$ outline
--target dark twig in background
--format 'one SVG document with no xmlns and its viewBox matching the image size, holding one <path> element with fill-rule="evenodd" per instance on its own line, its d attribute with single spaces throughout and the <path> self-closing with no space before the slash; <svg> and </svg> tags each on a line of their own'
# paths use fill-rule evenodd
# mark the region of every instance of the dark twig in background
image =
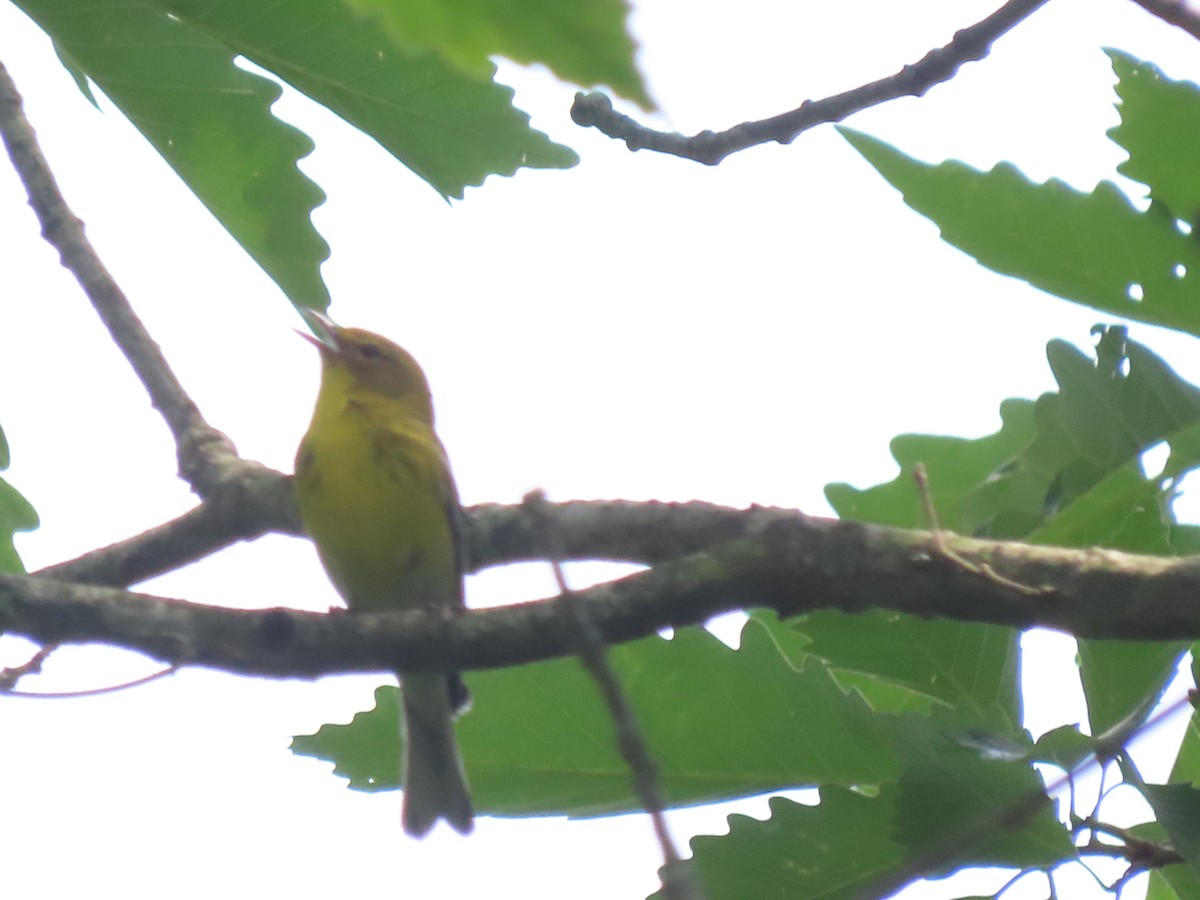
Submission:
<svg viewBox="0 0 1200 900">
<path fill-rule="evenodd" d="M 51 644 L 41 648 L 26 662 L 18 666 L 0 669 L 0 694 L 14 694 L 13 688 L 25 676 L 40 673 L 43 664 L 48 657 L 57 649 L 56 645 Z"/>
<path fill-rule="evenodd" d="M 1189 8 L 1183 0 L 1133 0 L 1136 4 L 1157 17 L 1184 30 L 1194 37 L 1200 39 L 1200 13 Z"/>
<path fill-rule="evenodd" d="M 693 136 L 657 131 L 615 111 L 608 97 L 597 93 L 577 94 L 570 114 L 578 125 L 595 127 L 610 137 L 624 140 L 631 151 L 647 149 L 691 159 L 709 165 L 716 165 L 732 153 L 769 142 L 788 144 L 806 130 L 821 124 L 839 122 L 857 112 L 903 96 L 923 96 L 932 86 L 951 80 L 963 64 L 985 58 L 995 41 L 1048 1 L 1044 0 L 1011 0 L 994 13 L 974 25 L 958 31 L 947 45 L 930 51 L 918 62 L 906 66 L 893 75 L 823 99 L 806 101 L 797 109 L 763 120 L 743 123 L 721 132 L 705 131 Z"/>
<path fill-rule="evenodd" d="M 663 895 L 670 900 L 699 900 L 704 894 L 694 877 L 688 877 L 692 867 L 682 865 L 683 861 L 670 835 L 665 818 L 666 806 L 659 782 L 659 770 L 619 678 L 608 660 L 605 639 L 593 622 L 586 604 L 568 586 L 562 569 L 563 553 L 557 542 L 550 517 L 546 513 L 547 501 L 543 492 L 535 491 L 526 495 L 522 504 L 537 531 L 543 532 L 551 550 L 549 556 L 559 592 L 559 601 L 574 620 L 578 635 L 578 656 L 600 692 L 614 725 L 619 753 L 633 775 L 634 788 L 642 808 L 649 814 L 664 860 Z"/>
<path fill-rule="evenodd" d="M 1095 767 L 1103 767 L 1108 756 L 1102 759 L 1093 751 L 1042 790 L 1032 790 L 1018 797 L 1002 809 L 989 811 L 962 825 L 951 839 L 940 841 L 906 861 L 905 865 L 892 871 L 861 895 L 861 900 L 877 900 L 890 895 L 916 879 L 941 871 L 947 863 L 964 856 L 975 846 L 1002 832 L 1015 833 L 1083 773 Z M 1103 844 L 1092 839 L 1082 850 L 1092 850 L 1101 855 L 1128 860 L 1131 869 L 1122 877 L 1123 881 L 1141 872 L 1178 863 L 1183 860 L 1166 840 L 1159 842 L 1137 837 L 1132 831 L 1102 822 L 1094 814 L 1084 819 L 1073 818 L 1074 824 L 1091 831 L 1108 834 L 1122 841 L 1121 845 Z M 1127 742 L 1153 729 L 1179 713 L 1189 702 L 1184 698 L 1157 712 L 1153 717 L 1141 722 L 1126 735 Z"/>
<path fill-rule="evenodd" d="M 247 465 L 238 460 L 234 446 L 225 435 L 208 425 L 169 367 L 160 350 L 133 311 L 128 300 L 86 238 L 83 222 L 71 212 L 37 143 L 36 134 L 23 113 L 21 96 L 6 69 L 0 64 L 0 135 L 42 228 L 43 237 L 59 252 L 61 264 L 72 273 L 127 359 L 174 435 L 181 475 L 202 497 L 230 478 L 230 469 Z"/>
<path fill-rule="evenodd" d="M 53 699 L 76 699 L 106 695 L 142 686 L 176 673 L 176 668 L 172 666 L 160 670 L 145 676 L 123 683 L 95 688 L 71 691 L 49 692 L 27 692 L 11 690 L 3 691 L 4 696 L 38 700 Z"/>
</svg>

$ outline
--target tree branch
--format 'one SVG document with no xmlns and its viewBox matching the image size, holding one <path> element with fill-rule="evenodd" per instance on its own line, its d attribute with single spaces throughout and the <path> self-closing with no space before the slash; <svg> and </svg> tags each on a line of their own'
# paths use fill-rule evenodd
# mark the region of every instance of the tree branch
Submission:
<svg viewBox="0 0 1200 900">
<path fill-rule="evenodd" d="M 21 97 L 6 69 L 0 64 L 0 135 L 15 169 L 26 190 L 29 201 L 41 225 L 43 237 L 58 251 L 62 265 L 72 273 L 134 370 L 169 427 L 175 440 L 181 476 L 202 496 L 210 494 L 241 471 L 255 466 L 239 459 L 229 438 L 208 424 L 176 378 L 161 351 L 133 311 L 131 305 L 86 237 L 83 222 L 71 212 L 41 151 L 33 128 L 24 116 Z"/>
<path fill-rule="evenodd" d="M 761 534 L 660 564 L 647 571 L 578 592 L 573 602 L 586 603 L 590 619 L 606 644 L 646 637 L 664 628 L 699 624 L 722 612 L 758 607 L 789 617 L 826 608 L 855 613 L 876 609 L 1025 628 L 1040 625 L 1084 637 L 1136 640 L 1196 640 L 1200 635 L 1200 559 L 1141 556 L 1103 550 L 1078 550 L 942 536 L 955 558 L 943 556 L 930 533 L 795 516 L 775 522 Z M 0 576 L 0 630 L 48 643 L 99 642 L 136 650 L 174 666 L 204 666 L 241 674 L 307 678 L 343 672 L 496 668 L 575 654 L 579 646 L 577 619 L 559 599 L 474 611 L 451 620 L 418 612 L 366 615 L 305 613 L 281 609 L 246 612 L 25 576 Z M 980 571 L 998 572 L 1004 579 L 981 576 Z"/>
<path fill-rule="evenodd" d="M 998 10 L 976 24 L 958 31 L 947 45 L 930 51 L 918 62 L 904 67 L 896 74 L 820 100 L 807 100 L 797 109 L 763 120 L 742 123 L 722 132 L 704 131 L 693 136 L 657 131 L 615 111 L 608 97 L 598 93 L 577 94 L 570 113 L 577 125 L 595 127 L 608 136 L 623 140 L 631 151 L 647 149 L 691 159 L 709 165 L 716 165 L 732 153 L 768 142 L 788 144 L 803 132 L 817 125 L 838 122 L 857 112 L 903 96 L 923 96 L 932 86 L 952 79 L 963 64 L 985 58 L 995 41 L 1048 1 L 1044 0 L 1010 0 Z"/>
<path fill-rule="evenodd" d="M 195 562 L 236 542 L 255 539 L 271 532 L 303 535 L 292 490 L 291 478 L 273 470 L 257 466 L 246 469 L 225 483 L 220 491 L 188 513 L 133 537 L 87 553 L 74 559 L 43 568 L 34 574 L 40 577 L 95 586 L 127 587 Z"/>
<path fill-rule="evenodd" d="M 1134 0 L 1135 3 L 1153 15 L 1165 21 L 1182 29 L 1194 37 L 1200 39 L 1200 13 L 1191 10 L 1183 0 Z"/>
<path fill-rule="evenodd" d="M 117 543 L 39 570 L 33 574 L 57 580 L 113 587 L 127 587 L 201 559 L 237 541 L 251 540 L 270 532 L 304 535 L 292 493 L 291 477 L 265 468 L 231 481 L 224 492 L 178 518 Z M 561 542 L 564 559 L 583 559 L 654 564 L 738 538 L 761 534 L 771 523 L 797 515 L 794 511 L 762 507 L 740 510 L 702 502 L 678 503 L 614 501 L 575 501 L 546 505 L 546 515 L 556 542 Z M 470 573 L 494 565 L 545 560 L 553 554 L 544 530 L 536 528 L 523 506 L 484 504 L 465 510 L 465 535 Z"/>
</svg>

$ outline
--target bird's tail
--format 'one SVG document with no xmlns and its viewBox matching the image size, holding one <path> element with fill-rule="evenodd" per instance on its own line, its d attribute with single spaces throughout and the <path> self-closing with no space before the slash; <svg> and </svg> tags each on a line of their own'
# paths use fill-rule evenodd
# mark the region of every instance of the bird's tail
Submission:
<svg viewBox="0 0 1200 900">
<path fill-rule="evenodd" d="M 447 676 L 435 672 L 402 676 L 401 688 L 404 711 L 404 793 L 403 826 L 407 833 L 416 837 L 424 836 L 439 819 L 445 819 L 458 833 L 467 834 L 473 829 L 473 811 L 463 766 L 454 735 L 453 716 L 461 698 L 453 698 Z"/>
</svg>

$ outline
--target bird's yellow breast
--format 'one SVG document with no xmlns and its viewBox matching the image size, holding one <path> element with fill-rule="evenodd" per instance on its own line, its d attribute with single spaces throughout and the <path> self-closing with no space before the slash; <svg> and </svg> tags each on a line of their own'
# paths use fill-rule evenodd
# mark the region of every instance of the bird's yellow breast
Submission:
<svg viewBox="0 0 1200 900">
<path fill-rule="evenodd" d="M 457 539 L 452 518 L 457 510 L 457 498 L 445 454 L 431 426 L 352 400 L 319 406 L 297 455 L 296 488 L 302 517 L 331 579 L 351 608 L 362 612 L 461 603 L 461 576 Z"/>
</svg>

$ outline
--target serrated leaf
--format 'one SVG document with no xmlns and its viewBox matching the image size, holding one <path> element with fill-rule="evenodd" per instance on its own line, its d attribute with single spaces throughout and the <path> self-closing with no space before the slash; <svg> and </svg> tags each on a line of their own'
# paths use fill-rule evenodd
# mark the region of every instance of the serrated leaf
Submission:
<svg viewBox="0 0 1200 900">
<path fill-rule="evenodd" d="M 36 511 L 28 501 L 14 488 L 0 477 L 0 572 L 17 573 L 24 573 L 25 569 L 13 542 L 14 533 L 31 531 L 38 527 L 39 521 Z M 10 452 L 4 432 L 0 429 L 0 470 L 7 469 L 10 463 Z"/>
<path fill-rule="evenodd" d="M 1175 218 L 1157 206 L 1139 212 L 1115 185 L 1104 181 L 1089 193 L 1079 192 L 1055 178 L 1043 184 L 1032 183 L 1011 164 L 1001 163 L 985 174 L 956 161 L 927 165 L 872 137 L 843 127 L 838 130 L 888 182 L 901 191 L 907 204 L 939 226 L 943 239 L 994 271 L 1022 279 L 1056 296 L 1127 318 L 1200 334 L 1200 307 L 1196 280 L 1200 275 L 1200 243 L 1177 229 Z"/>
<path fill-rule="evenodd" d="M 1035 402 L 1008 400 L 1001 405 L 1002 430 L 977 440 L 907 434 L 894 439 L 891 448 L 902 473 L 892 482 L 864 490 L 831 484 L 825 492 L 841 517 L 904 527 L 925 527 L 912 471 L 919 461 L 927 470 L 930 495 L 942 527 L 957 532 L 1078 547 L 1101 543 L 1123 550 L 1169 552 L 1189 535 L 1176 529 L 1170 511 L 1173 487 L 1145 480 L 1140 468 L 1140 454 L 1163 440 L 1172 448 L 1166 474 L 1177 477 L 1200 461 L 1200 390 L 1179 378 L 1162 360 L 1145 347 L 1125 338 L 1123 328 L 1104 329 L 1098 350 L 1108 355 L 1093 361 L 1065 341 L 1050 341 L 1046 353 L 1060 390 L 1044 394 Z"/>
<path fill-rule="evenodd" d="M 310 212 L 325 199 L 320 189 L 297 169 L 297 161 L 310 153 L 314 145 L 304 133 L 272 116 L 269 109 L 282 93 L 275 83 L 234 66 L 235 52 L 209 35 L 145 0 L 21 0 L 16 4 L 47 31 L 72 65 L 68 67 L 77 81 L 82 71 L 115 103 L 223 225 L 290 298 L 325 307 L 329 298 L 318 270 L 329 248 L 311 225 Z"/>
<path fill-rule="evenodd" d="M 1191 436 L 1200 420 L 1200 390 L 1179 378 L 1163 360 L 1141 344 L 1125 339 L 1123 328 L 1106 329 L 1100 345 L 1108 341 L 1121 345 L 1115 370 L 1089 359 L 1067 342 L 1051 341 L 1046 352 L 1060 391 L 1039 398 L 1036 414 L 1039 435 L 1024 456 L 1025 475 L 1053 487 L 1056 506 L 1063 507 L 1130 462 L 1136 460 L 1143 451 L 1164 440 L 1174 446 L 1176 435 Z"/>
<path fill-rule="evenodd" d="M 942 620 L 925 620 L 886 611 L 875 611 L 850 617 L 836 612 L 816 612 L 794 622 L 793 627 L 812 641 L 805 651 L 826 661 L 831 667 L 866 674 L 952 706 L 1003 709 L 1011 721 L 1019 721 L 1020 699 L 1017 680 L 1019 653 L 1018 631 L 998 626 Z"/>
<path fill-rule="evenodd" d="M 1131 463 L 1102 479 L 1026 537 L 1029 542 L 1053 546 L 1121 548 L 1127 552 L 1167 555 L 1177 554 L 1176 533 L 1170 522 L 1171 514 L 1169 505 L 1172 495 L 1165 493 L 1158 479 L 1146 479 L 1139 464 Z"/>
<path fill-rule="evenodd" d="M 1034 407 L 1006 401 L 1001 432 L 975 441 L 909 435 L 893 440 L 893 449 L 903 473 L 893 482 L 863 491 L 836 484 L 826 491 L 839 515 L 903 526 L 919 525 L 919 501 L 909 473 L 918 461 L 925 463 L 932 498 L 944 528 L 1067 546 L 1101 545 L 1131 551 L 1171 553 L 1186 543 L 1190 533 L 1174 525 L 1170 504 L 1173 488 L 1143 477 L 1139 455 L 1162 440 L 1171 446 L 1170 470 L 1174 475 L 1197 463 L 1196 428 L 1200 421 L 1200 391 L 1183 381 L 1150 350 L 1125 338 L 1122 328 L 1104 331 L 1095 362 L 1064 342 L 1051 342 L 1047 354 L 1060 391 L 1043 395 Z M 962 648 L 938 629 L 964 627 L 875 612 L 851 621 L 832 612 L 812 615 L 795 626 L 814 642 L 805 650 L 828 661 L 832 667 L 868 673 L 958 706 L 967 698 L 986 705 L 988 697 L 976 695 L 956 672 L 956 660 L 988 661 L 987 631 L 965 631 Z M 1147 713 L 1171 677 L 1183 644 L 1081 642 L 1081 675 L 1093 734 L 1100 735 L 1137 712 Z M 1011 672 L 994 671 L 978 682 L 1016 695 L 1015 663 Z M 1015 700 L 996 698 L 1010 710 Z M 908 649 L 896 653 L 897 641 Z"/>
<path fill-rule="evenodd" d="M 1047 866 L 1076 856 L 1070 835 L 1057 818 L 1039 777 L 1027 764 L 984 759 L 978 752 L 947 740 L 927 746 L 911 744 L 898 785 L 895 839 L 909 848 L 910 858 L 929 861 L 921 873 L 932 877 L 967 865 L 1008 865 L 1024 868 Z M 935 723 L 940 711 L 934 709 Z"/>
<path fill-rule="evenodd" d="M 290 748 L 294 754 L 333 761 L 335 774 L 348 780 L 351 788 L 363 790 L 393 789 L 400 784 L 400 705 L 398 688 L 384 684 L 375 690 L 375 706 L 370 710 L 356 713 L 347 724 L 324 724 L 315 734 L 294 736 Z"/>
<path fill-rule="evenodd" d="M 488 57 L 499 55 L 524 64 L 542 63 L 563 80 L 586 86 L 605 84 L 648 109 L 654 108 L 633 62 L 636 48 L 625 27 L 630 7 L 622 0 L 392 0 L 351 0 L 351 4 L 363 13 L 380 18 L 400 42 L 415 48 L 435 51 L 453 63 L 478 73 L 489 69 Z"/>
<path fill-rule="evenodd" d="M 974 492 L 1033 440 L 1036 433 L 1033 401 L 1009 399 L 1000 404 L 1001 429 L 994 434 L 977 439 L 912 434 L 900 435 L 891 441 L 892 456 L 900 467 L 900 473 L 894 481 L 867 489 L 858 489 L 846 484 L 830 484 L 825 487 L 826 498 L 840 517 L 896 527 L 927 528 L 917 485 L 912 475 L 917 463 L 923 463 L 927 471 L 930 497 L 943 529 L 974 535 L 994 513 L 990 510 L 980 513 L 973 500 Z"/>
<path fill-rule="evenodd" d="M 550 141 L 546 135 L 529 127 L 529 116 L 512 106 L 513 89 L 492 82 L 495 66 L 473 77 L 434 54 L 398 47 L 378 22 L 358 15 L 346 5 L 328 0 L 293 0 L 286 4 L 258 5 L 251 15 L 239 0 L 161 0 L 171 12 L 216 36 L 224 45 L 271 72 L 366 133 L 444 196 L 462 198 L 466 186 L 479 185 L 490 174 L 511 175 L 520 167 L 564 168 L 579 162 L 573 151 Z"/>
<path fill-rule="evenodd" d="M 892 725 L 876 716 L 857 694 L 847 694 L 815 659 L 799 673 L 782 657 L 761 625 L 748 623 L 740 650 L 732 650 L 701 629 L 684 629 L 670 641 L 654 638 L 612 648 L 609 659 L 636 710 L 651 751 L 660 766 L 660 783 L 670 805 L 688 805 L 818 783 L 852 784 L 877 783 L 898 774 Z M 468 680 L 475 699 L 473 710 L 458 722 L 457 732 L 478 810 L 492 815 L 597 815 L 637 809 L 628 770 L 615 751 L 612 723 L 590 679 L 575 660 L 561 660 L 502 671 L 470 673 Z M 377 711 L 357 715 L 349 726 L 324 725 L 317 735 L 295 738 L 294 752 L 335 760 L 337 772 L 359 789 L 393 788 L 398 784 L 399 732 L 395 699 L 379 693 Z"/>
<path fill-rule="evenodd" d="M 92 89 L 86 73 L 59 44 L 52 39 L 56 55 L 75 83 L 78 90 L 90 103 L 94 107 L 99 111 L 100 105 Z"/>
<path fill-rule="evenodd" d="M 903 861 L 903 848 L 893 840 L 894 790 L 886 788 L 874 799 L 839 788 L 822 788 L 819 805 L 807 806 L 781 798 L 770 799 L 770 818 L 763 822 L 743 815 L 730 815 L 727 836 L 696 836 L 689 842 L 709 900 L 756 898 L 847 900 L 868 896 L 868 888 Z"/>
<path fill-rule="evenodd" d="M 1193 83 L 1170 80 L 1157 67 L 1120 51 L 1107 51 L 1118 79 L 1116 90 L 1120 100 L 1117 106 L 1122 122 L 1108 131 L 1108 136 L 1129 153 L 1129 158 L 1117 167 L 1121 174 L 1147 185 L 1152 199 L 1165 205 L 1175 218 L 1193 222 L 1200 213 L 1200 150 L 1195 139 L 1200 130 L 1200 89 Z"/>
<path fill-rule="evenodd" d="M 836 680 L 843 689 L 857 691 L 876 712 L 897 715 L 908 713 L 927 715 L 934 701 L 928 696 L 872 674 L 840 669 L 830 669 Z"/>
</svg>

